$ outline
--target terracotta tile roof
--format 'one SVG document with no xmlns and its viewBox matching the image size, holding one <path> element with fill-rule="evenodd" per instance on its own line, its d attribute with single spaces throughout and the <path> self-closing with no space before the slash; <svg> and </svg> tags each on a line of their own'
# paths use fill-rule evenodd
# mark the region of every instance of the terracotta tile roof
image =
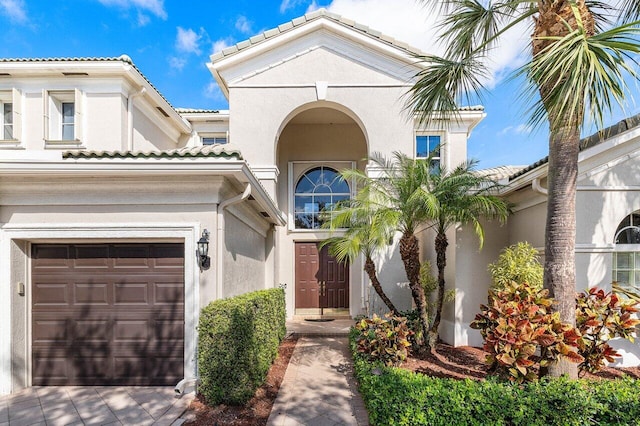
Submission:
<svg viewBox="0 0 640 426">
<path fill-rule="evenodd" d="M 640 114 L 638 114 L 624 119 L 613 125 L 584 138 L 580 142 L 580 151 L 582 151 L 597 145 L 628 130 L 632 129 L 640 125 Z M 509 177 L 509 182 L 543 165 L 548 163 L 548 156 L 543 158 L 515 173 Z"/>
<path fill-rule="evenodd" d="M 354 21 L 337 14 L 330 12 L 322 8 L 266 31 L 234 45 L 226 48 L 221 51 L 214 54 L 210 57 L 212 62 L 232 55 L 238 52 L 301 26 L 309 22 L 325 17 L 339 24 L 353 29 L 387 44 L 403 50 L 412 55 L 424 55 L 424 52 L 407 44 Z"/>
<path fill-rule="evenodd" d="M 230 149 L 224 145 L 217 144 L 203 146 L 182 148 L 173 150 L 155 151 L 67 151 L 62 153 L 63 159 L 135 159 L 142 158 L 146 159 L 151 158 L 159 159 L 202 158 L 234 158 L 238 160 L 244 160 L 239 150 Z"/>
</svg>

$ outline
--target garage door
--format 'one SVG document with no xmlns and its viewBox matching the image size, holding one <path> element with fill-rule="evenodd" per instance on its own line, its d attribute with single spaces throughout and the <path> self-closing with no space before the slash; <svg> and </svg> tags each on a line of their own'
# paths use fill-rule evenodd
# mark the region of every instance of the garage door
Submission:
<svg viewBox="0 0 640 426">
<path fill-rule="evenodd" d="M 183 377 L 184 330 L 184 246 L 180 244 L 37 244 L 32 246 L 32 380 L 34 385 L 173 385 Z"/>
</svg>

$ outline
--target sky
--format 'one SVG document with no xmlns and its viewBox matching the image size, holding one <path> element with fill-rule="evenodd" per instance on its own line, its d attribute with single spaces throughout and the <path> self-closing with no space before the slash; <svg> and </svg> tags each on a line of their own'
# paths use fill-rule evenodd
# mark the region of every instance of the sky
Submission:
<svg viewBox="0 0 640 426">
<path fill-rule="evenodd" d="M 0 0 L 0 57 L 8 58 L 43 57 L 115 57 L 127 53 L 141 71 L 174 107 L 228 109 L 228 104 L 206 66 L 211 54 L 321 7 L 406 42 L 425 53 L 444 54 L 444 47 L 437 42 L 436 24 L 439 16 L 419 5 L 416 0 L 100 0 Z M 527 124 L 527 107 L 517 95 L 522 92 L 520 82 L 509 77 L 526 59 L 529 29 L 521 26 L 513 29 L 504 43 L 492 51 L 490 61 L 491 75 L 484 81 L 489 91 L 475 104 L 483 104 L 487 116 L 473 131 L 468 143 L 468 157 L 479 160 L 479 168 L 507 165 L 528 165 L 547 155 L 547 129 L 532 129 Z M 618 110 L 605 121 L 607 125 L 640 112 L 640 108 L 633 100 L 640 92 L 638 85 L 632 85 L 631 97 L 625 110 Z M 592 127 L 584 130 L 585 136 L 597 130 Z"/>
</svg>

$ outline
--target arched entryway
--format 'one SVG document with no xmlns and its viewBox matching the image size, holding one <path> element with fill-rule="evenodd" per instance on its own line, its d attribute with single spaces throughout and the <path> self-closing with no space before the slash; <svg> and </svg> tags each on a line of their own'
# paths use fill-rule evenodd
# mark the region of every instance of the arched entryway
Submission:
<svg viewBox="0 0 640 426">
<path fill-rule="evenodd" d="M 342 107 L 323 102 L 304 106 L 292 113 L 282 128 L 277 143 L 276 157 L 280 174 L 277 187 L 278 205 L 287 213 L 288 223 L 286 229 L 278 229 L 278 280 L 291 286 L 287 302 L 290 313 L 303 317 L 323 314 L 329 316 L 346 316 L 361 312 L 363 281 L 361 265 L 340 265 L 324 250 L 319 249 L 318 243 L 328 237 L 329 233 L 323 229 L 320 212 L 328 210 L 339 201 L 350 198 L 354 190 L 352 183 L 342 180 L 339 173 L 342 169 L 353 168 L 364 170 L 368 154 L 366 134 L 354 114 Z"/>
</svg>

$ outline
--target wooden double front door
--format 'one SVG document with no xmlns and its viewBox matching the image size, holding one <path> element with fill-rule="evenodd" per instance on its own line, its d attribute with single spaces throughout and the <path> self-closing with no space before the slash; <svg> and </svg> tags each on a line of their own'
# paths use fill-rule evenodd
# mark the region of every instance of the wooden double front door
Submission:
<svg viewBox="0 0 640 426">
<path fill-rule="evenodd" d="M 304 310 L 318 308 L 334 310 L 349 309 L 349 267 L 347 263 L 341 263 L 328 253 L 327 247 L 319 249 L 319 243 L 313 242 L 295 243 L 295 275 L 296 309 Z"/>
</svg>

